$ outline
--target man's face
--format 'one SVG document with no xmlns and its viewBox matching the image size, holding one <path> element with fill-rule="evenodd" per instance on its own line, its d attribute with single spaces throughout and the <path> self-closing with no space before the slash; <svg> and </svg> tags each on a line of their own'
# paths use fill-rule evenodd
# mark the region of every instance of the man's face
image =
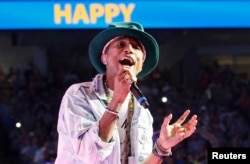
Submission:
<svg viewBox="0 0 250 164">
<path fill-rule="evenodd" d="M 106 58 L 105 59 L 107 64 L 106 63 L 107 74 L 111 74 L 116 75 L 119 70 L 125 70 L 123 69 L 129 70 L 135 77 L 142 69 L 143 63 L 145 57 L 143 53 L 143 48 L 141 44 L 136 39 L 129 37 L 118 37 L 111 42 L 105 50 L 103 54 L 102 55 L 102 59 Z"/>
</svg>

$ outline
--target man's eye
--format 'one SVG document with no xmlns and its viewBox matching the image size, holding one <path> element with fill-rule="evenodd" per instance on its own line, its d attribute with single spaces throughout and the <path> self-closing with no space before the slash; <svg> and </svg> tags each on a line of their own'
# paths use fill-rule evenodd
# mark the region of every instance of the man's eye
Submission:
<svg viewBox="0 0 250 164">
<path fill-rule="evenodd" d="M 141 50 L 141 47 L 139 45 L 137 45 L 133 47 L 135 48 L 133 49 Z"/>
<path fill-rule="evenodd" d="M 126 44 L 123 42 L 119 42 L 118 45 L 118 47 L 125 47 Z"/>
</svg>

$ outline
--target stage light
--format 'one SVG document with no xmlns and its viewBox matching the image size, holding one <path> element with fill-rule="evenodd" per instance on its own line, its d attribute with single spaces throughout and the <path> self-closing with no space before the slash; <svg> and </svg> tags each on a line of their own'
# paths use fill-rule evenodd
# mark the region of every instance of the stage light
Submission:
<svg viewBox="0 0 250 164">
<path fill-rule="evenodd" d="M 165 103 L 168 101 L 167 97 L 163 96 L 161 100 L 164 104 Z"/>
<path fill-rule="evenodd" d="M 16 122 L 16 128 L 20 128 L 22 126 L 20 122 Z"/>
</svg>

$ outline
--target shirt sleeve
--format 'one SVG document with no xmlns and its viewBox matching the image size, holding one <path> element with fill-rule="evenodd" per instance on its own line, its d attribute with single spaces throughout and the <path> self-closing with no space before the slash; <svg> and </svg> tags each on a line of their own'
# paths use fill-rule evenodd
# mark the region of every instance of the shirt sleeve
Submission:
<svg viewBox="0 0 250 164">
<path fill-rule="evenodd" d="M 108 143 L 101 140 L 98 134 L 99 132 L 99 120 L 94 116 L 90 106 L 88 102 L 89 101 L 87 95 L 79 91 L 74 91 L 74 88 L 70 88 L 65 94 L 62 100 L 59 113 L 58 124 L 57 126 L 59 135 L 58 148 L 58 154 L 63 158 L 71 158 L 79 162 L 88 163 L 99 163 L 107 158 L 111 153 L 115 144 L 114 140 Z"/>
</svg>

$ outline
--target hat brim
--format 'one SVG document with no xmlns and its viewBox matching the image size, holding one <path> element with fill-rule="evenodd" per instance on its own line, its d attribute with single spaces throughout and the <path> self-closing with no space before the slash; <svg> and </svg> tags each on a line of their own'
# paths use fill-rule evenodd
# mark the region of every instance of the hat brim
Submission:
<svg viewBox="0 0 250 164">
<path fill-rule="evenodd" d="M 107 72 L 106 71 L 106 67 L 101 61 L 101 56 L 103 47 L 105 46 L 107 42 L 114 38 L 118 36 L 129 36 L 141 41 L 145 48 L 146 52 L 146 58 L 143 64 L 143 66 L 142 70 L 137 76 L 137 78 L 140 78 L 146 75 L 152 71 L 156 66 L 158 62 L 159 58 L 159 48 L 157 43 L 155 39 L 149 34 L 145 32 L 134 29 L 132 29 L 119 27 L 117 28 L 113 28 L 105 30 L 96 35 L 90 43 L 89 48 L 89 54 L 90 60 L 92 64 L 98 72 L 103 73 Z"/>
</svg>

